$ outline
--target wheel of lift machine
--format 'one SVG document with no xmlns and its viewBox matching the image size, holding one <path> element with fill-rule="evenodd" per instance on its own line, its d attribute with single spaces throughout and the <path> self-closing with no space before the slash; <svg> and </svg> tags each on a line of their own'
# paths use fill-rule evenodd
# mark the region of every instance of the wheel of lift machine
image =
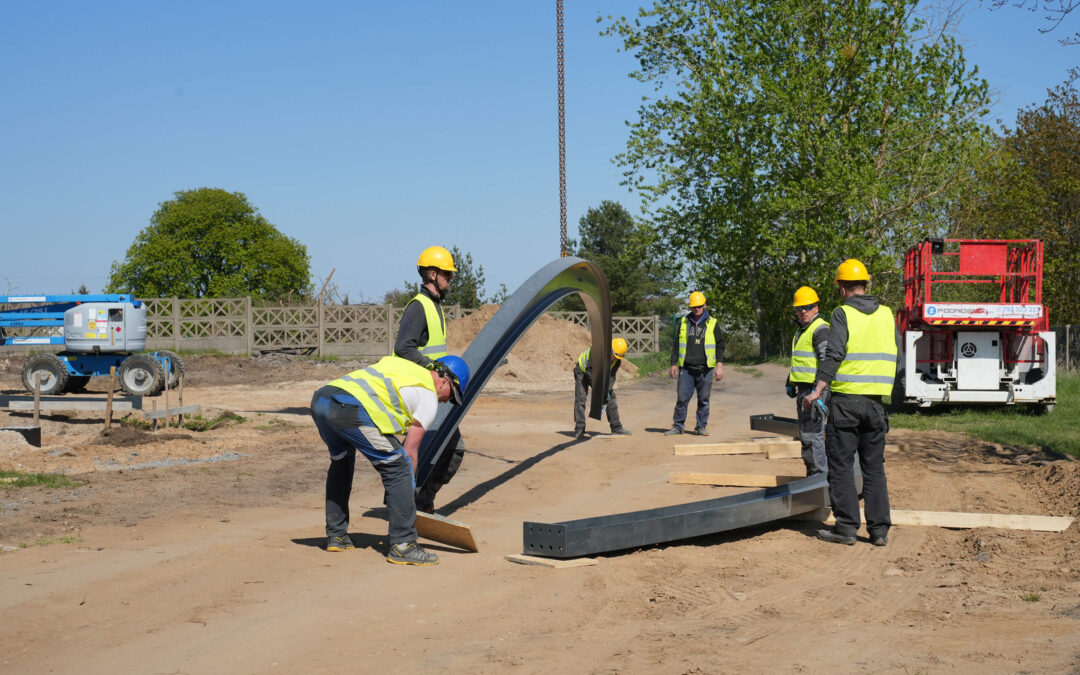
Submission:
<svg viewBox="0 0 1080 675">
<path fill-rule="evenodd" d="M 152 396 L 161 392 L 165 383 L 165 372 L 160 362 L 154 357 L 144 354 L 136 354 L 125 359 L 121 365 L 118 376 L 121 388 L 129 394 L 139 396 Z"/>
<path fill-rule="evenodd" d="M 68 381 L 68 374 L 67 367 L 59 357 L 51 354 L 38 354 L 28 358 L 22 372 L 22 381 L 26 389 L 30 392 L 35 391 L 35 379 L 39 373 L 41 377 L 40 392 L 43 395 L 63 394 Z"/>
<path fill-rule="evenodd" d="M 185 370 L 183 362 L 177 354 L 171 351 L 165 350 L 157 350 L 157 355 L 166 357 L 170 360 L 171 368 L 168 374 L 167 383 L 168 388 L 172 389 L 177 387 L 179 379 L 185 374 Z"/>
<path fill-rule="evenodd" d="M 84 391 L 91 378 L 90 376 L 78 375 L 68 375 L 67 385 L 64 391 L 73 393 Z"/>
</svg>

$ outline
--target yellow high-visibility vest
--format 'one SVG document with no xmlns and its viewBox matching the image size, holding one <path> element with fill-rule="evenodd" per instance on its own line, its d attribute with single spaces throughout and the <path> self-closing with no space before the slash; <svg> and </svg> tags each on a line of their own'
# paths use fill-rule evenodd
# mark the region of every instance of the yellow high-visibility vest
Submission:
<svg viewBox="0 0 1080 675">
<path fill-rule="evenodd" d="M 427 342 L 423 345 L 419 345 L 419 351 L 430 359 L 435 360 L 447 355 L 445 321 L 441 305 L 437 305 L 432 299 L 422 293 L 418 293 L 410 302 L 419 301 L 424 310 L 428 335 Z"/>
<path fill-rule="evenodd" d="M 578 362 L 578 367 L 580 368 L 581 372 L 585 373 L 587 368 L 588 363 L 591 353 L 591 347 L 585 350 L 579 357 Z"/>
<path fill-rule="evenodd" d="M 814 383 L 818 362 L 817 356 L 813 346 L 813 335 L 821 325 L 826 326 L 830 325 L 818 314 L 799 336 L 797 340 L 793 337 L 792 352 L 789 379 L 790 383 Z"/>
<path fill-rule="evenodd" d="M 387 356 L 370 366 L 352 372 L 330 382 L 330 385 L 346 391 L 360 402 L 383 434 L 404 433 L 412 423 L 413 417 L 401 400 L 400 388 L 412 386 L 421 386 L 437 393 L 434 384 L 431 371 L 419 365 L 396 356 Z"/>
<path fill-rule="evenodd" d="M 712 368 L 717 364 L 716 351 L 715 328 L 717 320 L 710 316 L 706 323 L 705 340 L 705 351 L 707 362 L 707 367 Z M 687 344 L 687 327 L 688 317 L 683 316 L 680 324 L 679 339 L 679 351 L 678 364 L 681 368 L 684 364 Z"/>
<path fill-rule="evenodd" d="M 848 394 L 891 396 L 897 363 L 897 348 L 895 338 L 895 324 L 893 314 L 889 308 L 881 304 L 875 312 L 868 315 L 848 305 L 841 305 L 841 309 L 846 315 L 848 330 L 845 359 L 840 365 L 831 386 L 833 392 Z"/>
</svg>

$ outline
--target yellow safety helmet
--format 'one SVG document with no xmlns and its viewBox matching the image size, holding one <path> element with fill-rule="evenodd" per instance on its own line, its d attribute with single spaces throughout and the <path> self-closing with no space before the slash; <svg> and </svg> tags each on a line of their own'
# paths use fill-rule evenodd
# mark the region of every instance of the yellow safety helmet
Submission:
<svg viewBox="0 0 1080 675">
<path fill-rule="evenodd" d="M 425 268 L 433 267 L 444 271 L 457 272 L 452 255 L 447 249 L 441 246 L 432 246 L 425 249 L 418 258 L 417 267 L 421 270 Z"/>
<path fill-rule="evenodd" d="M 698 291 L 695 291 L 690 294 L 688 303 L 690 308 L 706 305 L 706 299 L 704 294 Z"/>
<path fill-rule="evenodd" d="M 816 304 L 819 302 L 819 298 L 815 290 L 807 286 L 802 286 L 794 292 L 793 307 L 798 307 Z"/>
<path fill-rule="evenodd" d="M 625 356 L 628 349 L 628 344 L 626 340 L 622 338 L 614 338 L 611 344 L 612 352 L 615 359 L 623 359 Z"/>
<path fill-rule="evenodd" d="M 847 259 L 838 266 L 835 281 L 869 281 L 869 275 L 865 265 L 856 259 Z"/>
</svg>

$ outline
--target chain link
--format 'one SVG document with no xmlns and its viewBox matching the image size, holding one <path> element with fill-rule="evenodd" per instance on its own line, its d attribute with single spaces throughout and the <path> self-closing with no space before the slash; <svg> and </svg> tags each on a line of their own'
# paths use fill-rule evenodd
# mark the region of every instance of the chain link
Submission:
<svg viewBox="0 0 1080 675">
<path fill-rule="evenodd" d="M 558 140 L 559 162 L 559 193 L 560 211 L 561 257 L 568 256 L 566 185 L 565 127 L 564 61 L 564 30 L 563 0 L 556 0 L 557 38 L 557 68 L 558 90 Z"/>
</svg>

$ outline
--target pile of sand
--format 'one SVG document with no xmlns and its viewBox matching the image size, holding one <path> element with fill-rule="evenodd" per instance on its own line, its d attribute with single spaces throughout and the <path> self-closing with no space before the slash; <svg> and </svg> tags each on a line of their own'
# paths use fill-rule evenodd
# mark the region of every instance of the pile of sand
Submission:
<svg viewBox="0 0 1080 675">
<path fill-rule="evenodd" d="M 484 391 L 497 392 L 526 391 L 564 391 L 573 389 L 573 370 L 579 355 L 592 344 L 590 330 L 569 321 L 545 315 L 539 318 L 521 338 L 508 355 L 506 364 L 499 367 L 486 386 Z M 472 315 L 450 322 L 447 328 L 448 349 L 450 353 L 461 355 L 498 309 L 499 305 L 485 305 Z M 619 378 L 630 378 L 636 376 L 637 366 L 625 360 L 619 371 Z"/>
</svg>

